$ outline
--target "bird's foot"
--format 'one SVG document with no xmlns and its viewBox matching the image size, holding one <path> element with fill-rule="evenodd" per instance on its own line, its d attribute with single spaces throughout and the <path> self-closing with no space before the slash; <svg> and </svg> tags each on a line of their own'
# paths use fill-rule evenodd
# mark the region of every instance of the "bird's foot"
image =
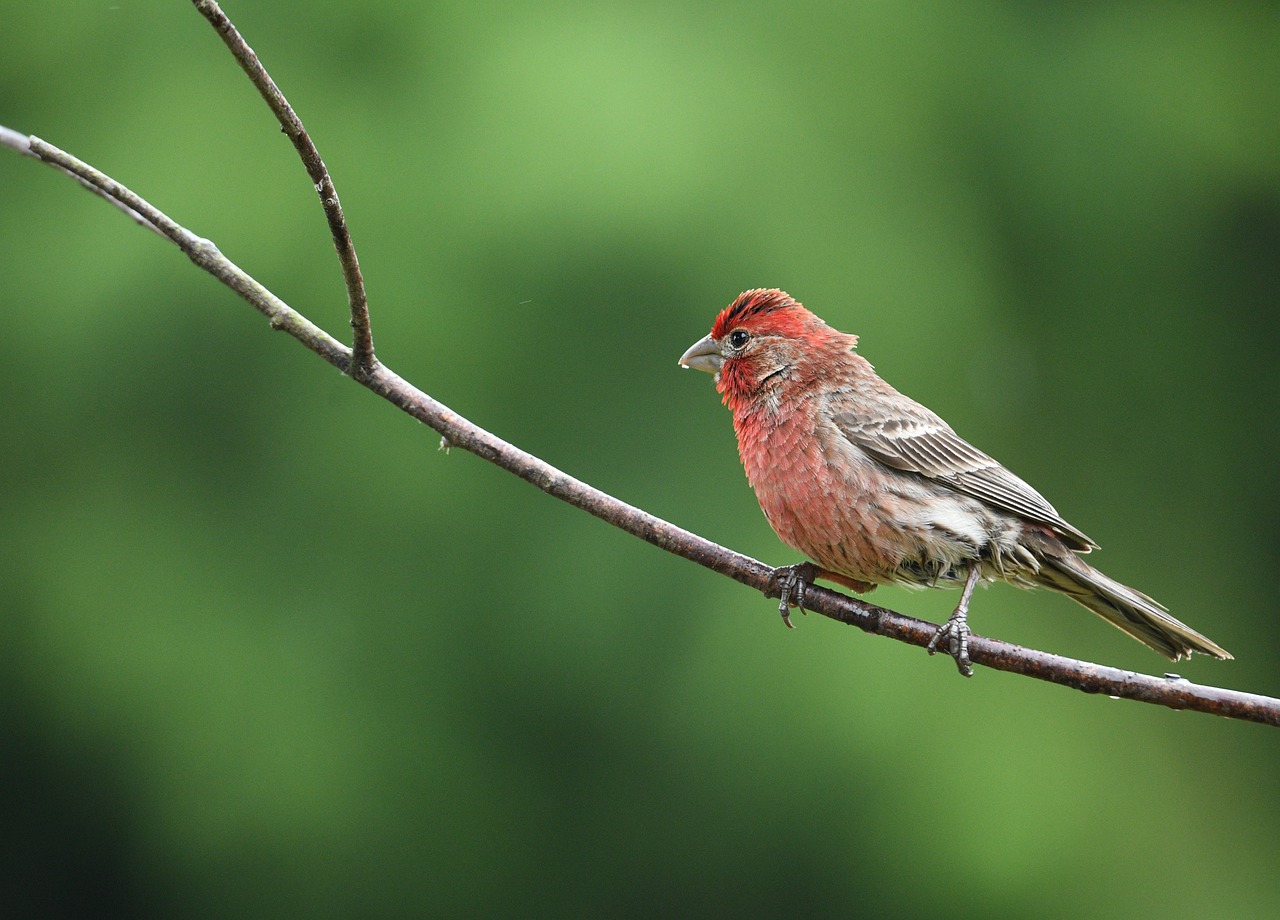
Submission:
<svg viewBox="0 0 1280 920">
<path fill-rule="evenodd" d="M 948 619 L 935 633 L 926 647 L 930 655 L 935 654 L 943 640 L 947 641 L 946 649 L 954 659 L 958 669 L 963 676 L 971 677 L 973 673 L 969 655 L 969 640 L 971 633 L 967 621 L 967 613 L 972 594 L 981 577 L 981 567 L 975 564 L 969 570 L 959 603 Z"/>
<path fill-rule="evenodd" d="M 804 610 L 803 603 L 806 591 L 818 575 L 818 568 L 811 563 L 800 563 L 775 569 L 772 576 L 774 582 L 778 585 L 780 597 L 779 612 L 785 625 L 790 628 L 795 628 L 791 621 L 789 607 L 794 604 L 803 614 Z"/>
<path fill-rule="evenodd" d="M 967 611 L 957 609 L 935 633 L 926 647 L 929 654 L 933 655 L 941 648 L 945 649 L 955 660 L 958 670 L 963 676 L 972 677 L 973 671 L 969 656 L 969 638 L 971 634 L 967 621 Z"/>
</svg>

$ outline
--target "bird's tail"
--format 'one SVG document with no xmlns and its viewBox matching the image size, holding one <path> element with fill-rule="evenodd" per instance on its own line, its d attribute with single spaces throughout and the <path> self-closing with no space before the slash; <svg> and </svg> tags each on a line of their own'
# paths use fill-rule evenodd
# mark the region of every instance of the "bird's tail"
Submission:
<svg viewBox="0 0 1280 920">
<path fill-rule="evenodd" d="M 1097 614 L 1128 634 L 1174 661 L 1197 652 L 1221 659 L 1232 659 L 1232 655 L 1210 640 L 1169 615 L 1163 606 L 1151 598 L 1110 578 L 1072 553 L 1042 559 L 1039 580 Z"/>
</svg>

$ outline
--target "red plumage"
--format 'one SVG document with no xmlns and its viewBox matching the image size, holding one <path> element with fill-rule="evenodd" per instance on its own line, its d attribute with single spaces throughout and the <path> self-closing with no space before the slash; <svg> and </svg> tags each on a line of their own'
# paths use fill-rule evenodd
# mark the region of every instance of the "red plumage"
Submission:
<svg viewBox="0 0 1280 920">
<path fill-rule="evenodd" d="M 785 543 L 814 560 L 818 568 L 809 574 L 864 592 L 886 582 L 919 587 L 964 586 L 960 604 L 935 637 L 930 652 L 944 640 L 964 674 L 969 670 L 967 608 L 973 588 L 981 581 L 1001 580 L 1023 587 L 1049 587 L 1072 598 L 1174 661 L 1195 651 L 1230 659 L 1228 652 L 1167 614 L 1156 601 L 1103 575 L 1079 557 L 1097 545 L 1065 520 L 1037 491 L 958 436 L 939 416 L 895 390 L 855 350 L 858 337 L 836 331 L 779 289 L 761 289 L 744 292 L 718 315 L 709 335 L 685 352 L 680 364 L 715 373 L 717 389 L 731 412 L 743 466 L 769 523 Z M 784 586 L 802 598 L 803 585 L 793 567 L 783 570 Z"/>
</svg>

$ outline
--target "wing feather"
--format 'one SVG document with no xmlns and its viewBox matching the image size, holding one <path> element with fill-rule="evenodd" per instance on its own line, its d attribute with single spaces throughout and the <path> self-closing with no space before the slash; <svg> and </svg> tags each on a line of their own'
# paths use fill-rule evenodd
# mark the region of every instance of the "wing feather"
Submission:
<svg viewBox="0 0 1280 920">
<path fill-rule="evenodd" d="M 893 469 L 916 474 L 943 484 L 959 492 L 978 499 L 995 508 L 1051 527 L 1077 549 L 1085 551 L 1096 547 L 1096 542 L 1064 520 L 1043 496 L 992 458 L 959 437 L 941 418 L 918 404 L 913 404 L 914 413 L 911 417 L 869 418 L 863 413 L 843 412 L 833 416 L 832 421 L 846 438 L 877 461 Z"/>
</svg>

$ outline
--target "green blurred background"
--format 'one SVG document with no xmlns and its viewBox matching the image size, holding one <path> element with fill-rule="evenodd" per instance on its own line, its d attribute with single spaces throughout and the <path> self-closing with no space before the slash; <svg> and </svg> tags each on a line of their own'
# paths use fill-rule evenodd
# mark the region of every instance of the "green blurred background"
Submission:
<svg viewBox="0 0 1280 920">
<path fill-rule="evenodd" d="M 4 917 L 732 916 L 1263 917 L 1280 911 L 1280 734 L 1275 729 L 1093 697 L 986 670 L 963 682 L 949 663 L 810 615 L 786 632 L 771 601 L 574 511 L 439 439 L 306 353 L 170 247 L 46 167 L 0 150 L 0 219 L 8 357 L 1 365 L 0 742 Z M 1276 602 L 1280 372 L 1280 17 L 1274 4 L 501 4 L 242 2 L 227 8 L 300 112 L 332 169 L 362 258 L 382 360 L 464 415 L 610 493 L 774 565 L 797 560 L 769 531 L 739 469 L 729 419 L 704 375 L 678 371 L 676 358 L 741 289 L 779 285 L 849 332 L 884 375 L 1033 483 L 1104 547 L 1098 565 L 1155 596 L 1238 657 L 1177 665 L 1187 678 L 1280 696 Z M 133 187 L 335 334 L 345 333 L 345 295 L 313 190 L 271 116 L 204 20 L 186 3 L 9 4 L 0 67 L 0 123 L 48 138 Z M 1163 660 L 1063 599 L 996 586 L 976 598 L 977 631 L 1108 664 L 1162 674 Z M 873 600 L 931 620 L 946 616 L 957 595 L 881 589 Z"/>
</svg>

